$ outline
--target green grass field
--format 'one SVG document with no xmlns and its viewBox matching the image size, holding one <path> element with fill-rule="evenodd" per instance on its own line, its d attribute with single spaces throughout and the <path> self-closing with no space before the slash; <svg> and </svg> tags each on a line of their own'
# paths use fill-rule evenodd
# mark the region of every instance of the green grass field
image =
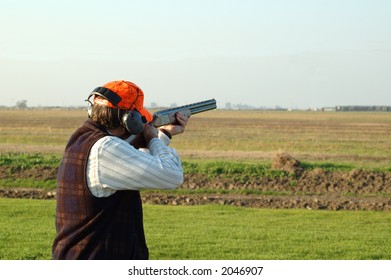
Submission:
<svg viewBox="0 0 391 280">
<path fill-rule="evenodd" d="M 279 210 L 243 208 L 213 205 L 203 206 L 166 206 L 144 205 L 146 235 L 151 259 L 202 259 L 207 260 L 228 259 L 233 260 L 240 259 L 301 260 L 313 259 L 326 260 L 391 259 L 391 234 L 389 227 L 391 220 L 391 212 L 355 211 L 339 211 Z M 55 234 L 54 221 L 55 200 L 0 199 L 0 259 L 51 259 L 51 245 Z"/>
</svg>

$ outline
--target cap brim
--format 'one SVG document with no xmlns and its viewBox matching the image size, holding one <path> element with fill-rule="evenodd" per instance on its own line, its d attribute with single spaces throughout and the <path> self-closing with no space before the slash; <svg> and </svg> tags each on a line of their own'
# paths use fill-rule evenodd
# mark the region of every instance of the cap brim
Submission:
<svg viewBox="0 0 391 280">
<path fill-rule="evenodd" d="M 140 108 L 142 109 L 138 109 L 139 113 L 146 118 L 147 122 L 151 122 L 153 120 L 153 116 L 149 111 L 144 108 Z"/>
</svg>

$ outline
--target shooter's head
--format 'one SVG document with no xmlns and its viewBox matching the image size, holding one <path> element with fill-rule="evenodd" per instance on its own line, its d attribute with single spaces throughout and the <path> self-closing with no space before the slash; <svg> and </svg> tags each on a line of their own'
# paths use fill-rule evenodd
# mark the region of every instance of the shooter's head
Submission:
<svg viewBox="0 0 391 280">
<path fill-rule="evenodd" d="M 144 101 L 144 93 L 138 86 L 131 82 L 122 80 L 117 81 L 113 81 L 105 84 L 101 87 L 95 88 L 88 98 L 88 101 L 93 95 L 93 106 L 89 113 L 92 120 L 101 124 L 110 129 L 117 128 L 122 124 L 127 130 L 133 134 L 135 133 L 132 128 L 134 125 L 134 116 L 141 115 L 140 117 L 146 122 L 152 121 L 152 114 L 145 109 L 143 105 Z M 142 123 L 136 123 L 137 129 L 142 127 Z"/>
</svg>

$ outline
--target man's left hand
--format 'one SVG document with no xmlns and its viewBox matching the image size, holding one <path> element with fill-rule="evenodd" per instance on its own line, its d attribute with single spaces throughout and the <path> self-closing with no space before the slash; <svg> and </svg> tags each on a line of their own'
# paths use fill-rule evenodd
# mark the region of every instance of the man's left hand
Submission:
<svg viewBox="0 0 391 280">
<path fill-rule="evenodd" d="M 183 133 L 185 130 L 185 128 L 189 119 L 188 117 L 183 114 L 179 112 L 178 111 L 175 115 L 177 122 L 176 124 L 172 124 L 164 126 L 159 127 L 159 129 L 163 129 L 165 130 L 173 136 L 179 134 Z"/>
</svg>

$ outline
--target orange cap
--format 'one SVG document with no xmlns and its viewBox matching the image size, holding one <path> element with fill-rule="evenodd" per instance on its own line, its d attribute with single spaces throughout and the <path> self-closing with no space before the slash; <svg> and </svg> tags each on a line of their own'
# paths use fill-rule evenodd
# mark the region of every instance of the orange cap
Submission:
<svg viewBox="0 0 391 280">
<path fill-rule="evenodd" d="M 133 110 L 135 109 L 142 115 L 146 118 L 148 122 L 152 121 L 153 117 L 151 113 L 146 110 L 143 105 L 144 99 L 144 94 L 142 90 L 135 84 L 128 81 L 121 80 L 119 81 L 113 81 L 105 84 L 102 88 L 106 88 L 117 94 L 121 99 L 116 105 L 116 106 L 111 103 L 107 98 L 103 99 L 96 99 L 97 96 L 101 96 L 99 94 L 95 95 L 94 103 L 102 104 L 112 108 L 119 108 L 125 110 Z"/>
</svg>

